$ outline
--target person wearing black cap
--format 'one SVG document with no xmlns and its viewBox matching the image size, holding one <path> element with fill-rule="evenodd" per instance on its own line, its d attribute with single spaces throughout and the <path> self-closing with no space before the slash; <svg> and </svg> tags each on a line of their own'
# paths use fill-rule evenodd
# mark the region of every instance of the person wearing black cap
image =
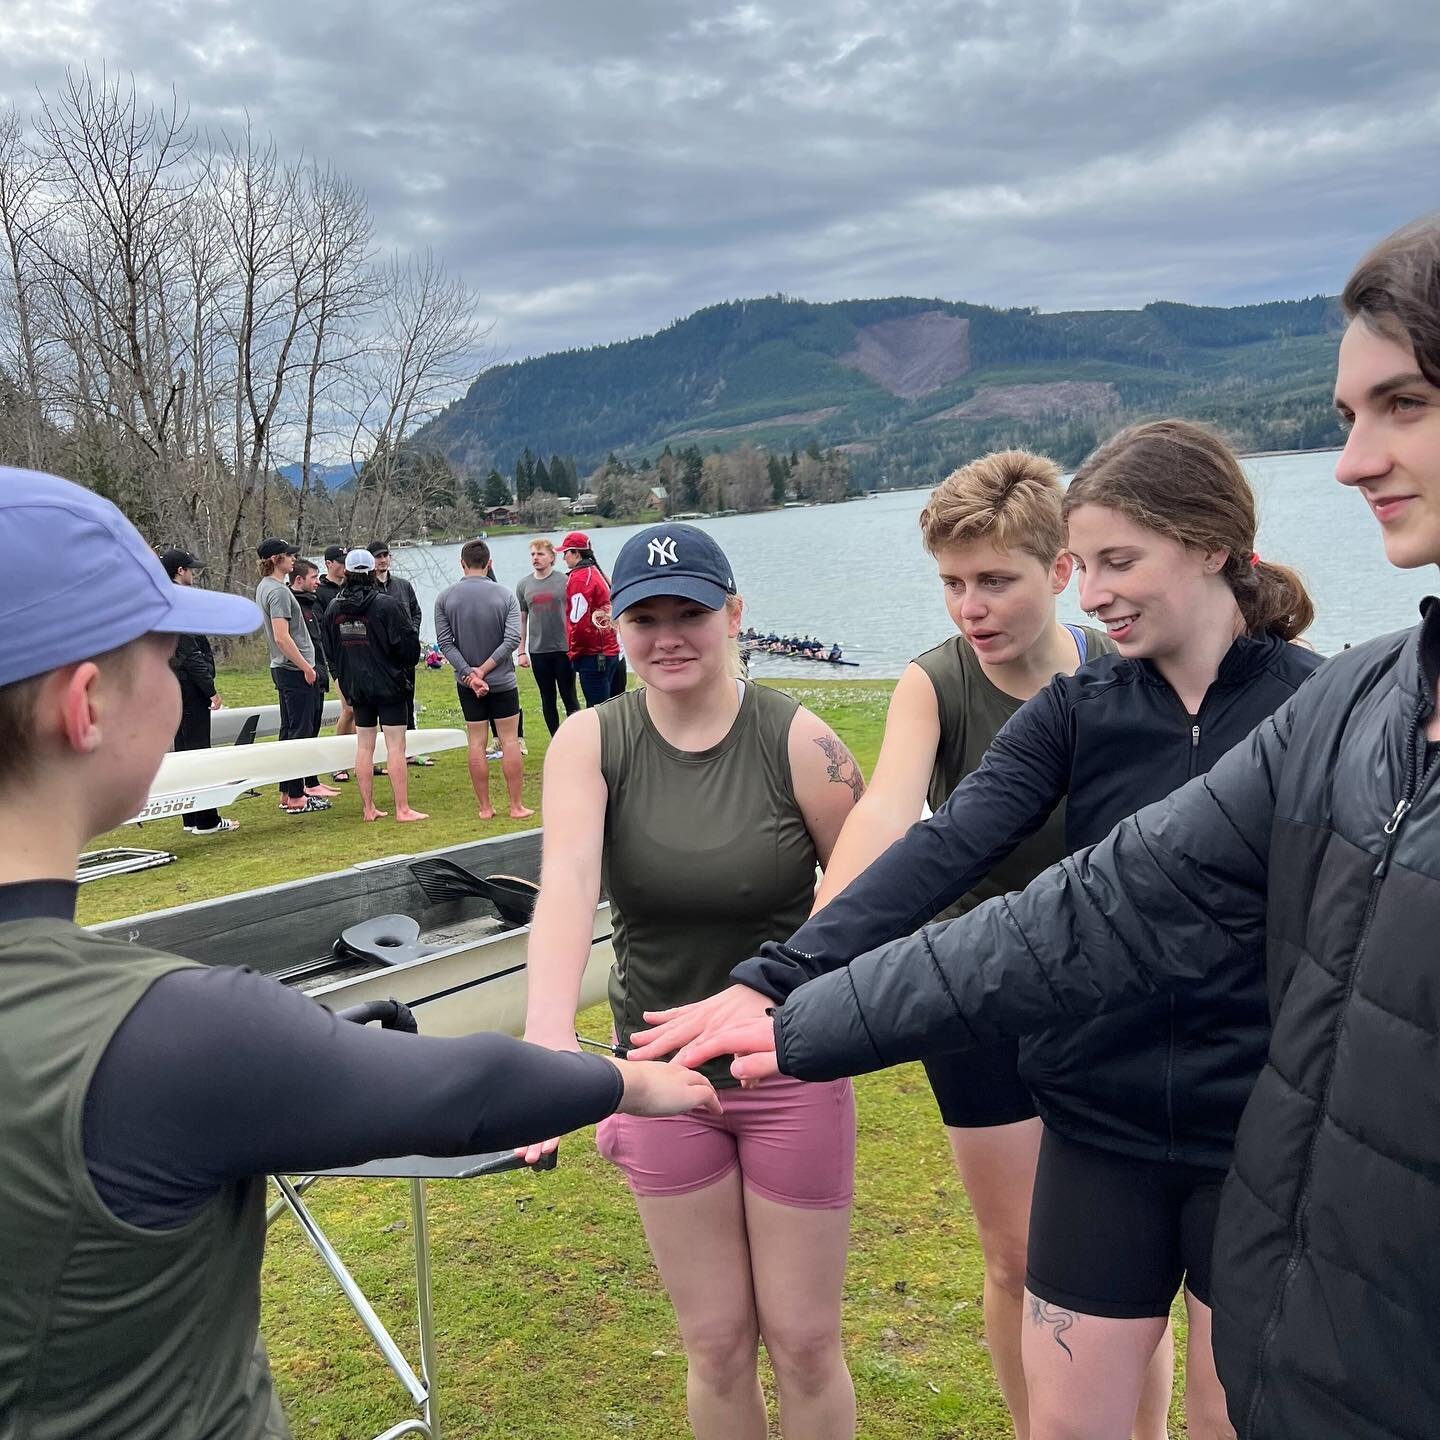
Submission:
<svg viewBox="0 0 1440 1440">
<path fill-rule="evenodd" d="M 263 614 L 272 680 L 277 689 L 281 715 L 279 739 L 309 738 L 314 688 L 317 681 L 314 647 L 298 602 L 285 582 L 298 551 L 284 540 L 271 537 L 256 547 L 262 573 L 254 597 Z M 305 777 L 282 782 L 280 808 L 291 815 L 330 809 L 329 799 L 305 793 Z"/>
<path fill-rule="evenodd" d="M 216 664 L 208 637 L 202 634 L 177 636 L 176 650 L 169 663 L 179 679 L 182 705 L 181 722 L 171 747 L 178 752 L 207 749 L 211 746 L 210 715 L 223 704 L 215 686 Z M 203 566 L 197 558 L 183 549 L 168 549 L 160 557 L 161 564 L 174 584 L 191 587 Z M 230 832 L 239 828 L 239 821 L 222 818 L 216 809 L 191 811 L 183 817 L 186 834 L 212 835 Z"/>
<path fill-rule="evenodd" d="M 817 862 L 823 865 L 863 783 L 853 760 L 829 727 L 781 691 L 740 681 L 736 673 L 742 608 L 729 562 L 713 538 L 694 527 L 671 523 L 640 530 L 622 548 L 606 598 L 643 687 L 587 709 L 561 724 L 546 754 L 542 882 L 530 938 L 527 1038 L 573 1052 L 577 981 L 589 956 L 588 913 L 603 887 L 612 909 L 616 963 L 609 992 L 619 1044 L 626 1046 L 644 1011 L 725 987 L 728 958 L 787 917 L 809 912 Z M 634 1193 L 653 1255 L 673 1302 L 689 1359 L 687 1396 L 692 1427 L 700 1438 L 765 1435 L 765 1408 L 756 1368 L 761 1335 L 774 1368 L 786 1435 L 848 1440 L 855 1435 L 855 1397 L 841 1347 L 841 1302 L 853 1183 L 855 1112 L 849 1085 L 781 1084 L 742 1091 L 720 1064 L 710 1068 L 724 1107 L 713 1123 L 606 1123 L 597 1133 L 597 1149 L 621 1169 Z M 549 1147 L 544 1141 L 526 1150 L 530 1160 Z"/>
<path fill-rule="evenodd" d="M 325 573 L 316 584 L 318 620 L 323 623 L 324 616 L 330 605 L 338 596 L 345 583 L 345 558 L 348 550 L 343 545 L 333 544 L 325 549 L 323 556 Z M 352 705 L 340 687 L 337 676 L 337 692 L 341 707 L 334 731 L 336 736 L 354 734 L 356 729 Z M 351 774 L 347 768 L 333 772 L 332 779 L 342 783 L 349 780 Z"/>
<path fill-rule="evenodd" d="M 710 1086 L 676 1067 L 551 1053 L 495 1033 L 445 1039 L 347 1024 L 301 993 L 238 965 L 203 965 L 75 924 L 77 851 L 141 809 L 181 714 L 170 658 L 177 633 L 251 634 L 262 616 L 245 598 L 173 584 L 138 532 L 109 501 L 57 477 L 0 467 L 0 540 L 15 586 L 0 597 L 0 1047 L 4 1073 L 0 1096 L 0 1434 L 14 1440 L 289 1440 L 258 1333 L 267 1177 L 410 1153 L 464 1156 L 591 1123 L 617 1110 L 666 1115 L 716 1103 Z"/>
</svg>

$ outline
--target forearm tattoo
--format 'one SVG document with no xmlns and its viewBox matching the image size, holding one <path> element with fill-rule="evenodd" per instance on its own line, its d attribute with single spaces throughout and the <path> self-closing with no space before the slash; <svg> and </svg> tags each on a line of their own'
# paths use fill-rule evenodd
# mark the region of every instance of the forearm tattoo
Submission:
<svg viewBox="0 0 1440 1440">
<path fill-rule="evenodd" d="M 1063 1338 L 1064 1334 L 1075 1326 L 1077 1317 L 1075 1313 L 1044 1301 L 1033 1295 L 1028 1295 L 1032 1324 L 1053 1329 L 1055 1341 L 1073 1363 L 1073 1353 Z"/>
<path fill-rule="evenodd" d="M 833 736 L 815 738 L 815 743 L 821 748 L 827 759 L 827 778 L 829 782 L 848 786 L 857 802 L 864 793 L 865 783 L 857 763 L 843 743 Z"/>
</svg>

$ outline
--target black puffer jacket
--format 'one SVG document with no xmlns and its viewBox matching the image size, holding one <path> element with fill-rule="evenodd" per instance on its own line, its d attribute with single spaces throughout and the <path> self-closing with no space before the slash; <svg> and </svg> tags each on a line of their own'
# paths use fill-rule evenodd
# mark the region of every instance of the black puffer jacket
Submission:
<svg viewBox="0 0 1440 1440">
<path fill-rule="evenodd" d="M 1214 1347 L 1232 1418 L 1243 1440 L 1427 1440 L 1440 1432 L 1440 1373 L 1432 1339 L 1440 1310 L 1440 772 L 1422 738 L 1440 672 L 1440 604 L 1428 600 L 1422 629 L 1364 645 L 1331 661 L 1278 714 L 1204 776 L 1122 824 L 1102 843 L 1043 873 L 1029 888 L 874 952 L 798 990 L 777 1014 L 776 1035 L 782 1070 L 809 1080 L 861 1073 L 945 1047 L 1019 1033 L 1173 991 L 1180 997 L 1224 968 L 1252 965 L 1263 938 L 1273 1030 L 1266 1063 L 1244 1114 L 1218 1223 L 1214 1272 Z"/>
<path fill-rule="evenodd" d="M 1196 715 L 1192 717 L 1153 665 L 1110 654 L 1068 676 L 1058 676 L 1003 726 L 978 769 L 963 780 L 933 818 L 916 826 L 788 941 L 737 967 L 732 977 L 780 999 L 804 979 L 905 934 L 944 911 L 1066 800 L 1066 842 L 1072 851 L 1102 839 L 1121 819 L 1204 772 L 1290 698 L 1322 661 L 1312 652 L 1270 636 L 1236 640 Z M 1258 965 L 1221 970 L 1180 998 L 1166 993 L 1116 1015 L 1040 1029 L 1021 1043 L 1020 1070 L 1047 1125 L 1072 1139 L 1143 1158 L 1225 1167 L 1230 1161 L 1236 1124 L 1265 1054 L 1268 1026 L 1265 991 Z"/>
<path fill-rule="evenodd" d="M 390 703 L 405 698 L 410 694 L 411 674 L 420 654 L 419 636 L 401 605 L 373 584 L 347 585 L 326 610 L 322 624 L 325 650 L 341 692 L 352 702 L 368 704 Z"/>
<path fill-rule="evenodd" d="M 205 635 L 179 635 L 169 664 L 179 679 L 183 703 L 186 709 L 208 709 L 215 692 L 216 663 L 210 642 Z"/>
</svg>

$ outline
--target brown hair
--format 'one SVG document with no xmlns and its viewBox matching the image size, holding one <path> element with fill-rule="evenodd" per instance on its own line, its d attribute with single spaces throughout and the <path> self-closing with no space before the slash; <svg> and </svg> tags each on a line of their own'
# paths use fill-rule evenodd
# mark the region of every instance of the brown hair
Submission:
<svg viewBox="0 0 1440 1440">
<path fill-rule="evenodd" d="M 1440 214 L 1412 222 L 1376 245 L 1357 266 L 1344 287 L 1341 304 L 1347 320 L 1362 319 L 1372 331 L 1410 344 L 1422 373 L 1432 385 L 1440 386 Z"/>
<path fill-rule="evenodd" d="M 261 579 L 272 576 L 282 555 L 275 555 L 258 560 Z"/>
<path fill-rule="evenodd" d="M 1064 546 L 1059 467 L 1050 459 L 1021 449 L 990 453 L 954 471 L 933 490 L 919 520 L 923 543 L 930 554 L 947 547 L 986 538 L 1002 550 L 1027 552 L 1048 568 Z"/>
<path fill-rule="evenodd" d="M 462 567 L 468 570 L 484 571 L 489 568 L 491 553 L 488 544 L 482 539 L 472 539 L 463 545 L 460 556 Z"/>
<path fill-rule="evenodd" d="M 1300 635 L 1314 619 L 1314 606 L 1298 574 L 1286 566 L 1259 560 L 1253 549 L 1257 523 L 1253 490 L 1235 454 L 1219 435 L 1202 425 L 1180 418 L 1141 423 L 1122 430 L 1095 450 L 1078 469 L 1064 497 L 1063 512 L 1066 518 L 1079 506 L 1092 503 L 1116 510 L 1138 525 L 1200 551 L 1228 551 L 1222 574 L 1233 592 L 1248 631 L 1253 634 L 1273 633 L 1288 641 Z"/>
<path fill-rule="evenodd" d="M 297 558 L 294 563 L 290 576 L 291 583 L 298 579 L 303 579 L 312 573 L 318 573 L 318 566 L 307 559 Z"/>
</svg>

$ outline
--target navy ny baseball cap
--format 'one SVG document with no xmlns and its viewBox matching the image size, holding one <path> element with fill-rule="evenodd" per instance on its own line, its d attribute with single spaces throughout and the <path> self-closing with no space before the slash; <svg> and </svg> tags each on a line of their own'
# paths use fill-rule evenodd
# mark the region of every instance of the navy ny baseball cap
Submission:
<svg viewBox="0 0 1440 1440">
<path fill-rule="evenodd" d="M 0 551 L 7 556 L 7 581 L 0 614 L 0 687 L 112 651 L 149 633 L 243 635 L 260 627 L 259 608 L 243 597 L 173 584 L 158 558 L 120 509 L 90 490 L 48 474 L 0 466 Z"/>
<path fill-rule="evenodd" d="M 626 542 L 615 563 L 611 585 L 611 615 L 617 617 L 630 606 L 655 596 L 674 596 L 689 599 L 717 611 L 736 590 L 733 573 L 724 552 L 709 534 L 691 525 L 671 523 L 647 527 Z"/>
</svg>

